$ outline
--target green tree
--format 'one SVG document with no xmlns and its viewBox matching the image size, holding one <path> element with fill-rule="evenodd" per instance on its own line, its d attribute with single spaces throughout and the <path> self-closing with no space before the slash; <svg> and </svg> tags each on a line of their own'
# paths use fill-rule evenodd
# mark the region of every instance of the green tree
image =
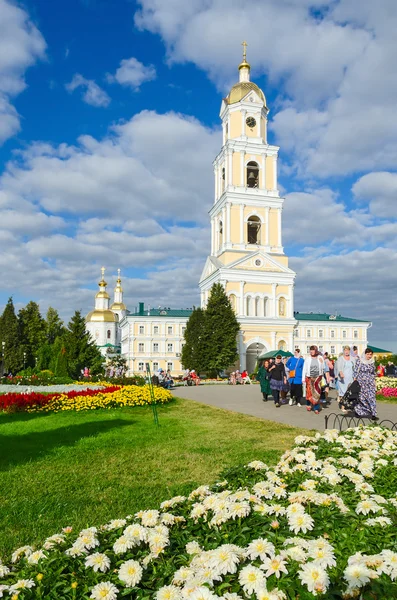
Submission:
<svg viewBox="0 0 397 600">
<path fill-rule="evenodd" d="M 0 318 L 0 340 L 2 344 L 4 341 L 4 355 L 3 357 L 4 373 L 11 373 L 15 374 L 23 368 L 23 349 L 20 342 L 20 333 L 18 319 L 16 315 L 12 297 L 10 297 L 4 310 Z"/>
<path fill-rule="evenodd" d="M 89 367 L 92 374 L 100 372 L 103 368 L 103 364 L 104 360 L 98 348 L 92 340 L 90 335 L 86 330 L 85 320 L 80 311 L 76 311 L 68 324 L 68 328 L 64 337 L 67 363 L 69 375 L 73 378 L 78 378 L 82 369 Z"/>
<path fill-rule="evenodd" d="M 25 308 L 20 309 L 18 316 L 20 338 L 23 348 L 23 352 L 25 353 L 24 362 L 24 367 L 35 367 L 40 347 L 44 344 L 46 339 L 45 322 L 41 315 L 38 304 L 36 302 L 30 301 Z"/>
<path fill-rule="evenodd" d="M 236 361 L 238 357 L 237 346 L 237 337 L 240 327 L 232 307 L 221 283 L 217 283 L 212 286 L 210 296 L 205 310 L 205 314 L 202 338 L 202 354 L 204 362 L 203 368 L 208 372 L 212 371 L 217 373 L 232 366 Z"/>
<path fill-rule="evenodd" d="M 203 357 L 202 348 L 202 341 L 205 313 L 201 308 L 194 308 L 194 309 L 187 322 L 184 336 L 185 342 L 182 349 L 181 358 L 181 362 L 185 368 L 194 369 L 198 372 L 201 371 L 205 362 Z"/>
<path fill-rule="evenodd" d="M 46 332 L 46 336 L 48 344 L 53 344 L 58 336 L 59 337 L 65 333 L 65 328 L 63 322 L 59 316 L 58 311 L 52 307 L 49 307 L 46 314 L 45 324 Z"/>
<path fill-rule="evenodd" d="M 49 363 L 49 369 L 58 377 L 69 377 L 68 360 L 66 342 L 64 337 L 58 337 L 52 345 L 50 346 L 51 350 L 51 359 Z"/>
</svg>

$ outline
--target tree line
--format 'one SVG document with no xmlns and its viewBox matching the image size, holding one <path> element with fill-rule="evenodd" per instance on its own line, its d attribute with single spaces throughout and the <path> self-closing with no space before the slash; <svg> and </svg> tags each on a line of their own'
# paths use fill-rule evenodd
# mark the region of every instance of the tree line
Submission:
<svg viewBox="0 0 397 600">
<path fill-rule="evenodd" d="M 185 336 L 185 341 L 182 351 L 181 361 L 185 368 L 194 369 L 199 373 L 216 374 L 234 365 L 238 358 L 237 343 L 237 337 L 240 327 L 233 309 L 222 285 L 218 283 L 212 286 L 207 305 L 204 309 L 198 307 L 194 309 L 186 325 Z"/>
<path fill-rule="evenodd" d="M 59 377 L 69 377 L 74 379 L 79 377 L 81 369 L 88 366 L 94 374 L 102 369 L 103 358 L 99 350 L 91 339 L 85 327 L 85 320 L 80 311 L 76 310 L 66 327 L 55 308 L 49 307 L 44 319 L 41 315 L 39 305 L 35 302 L 31 301 L 16 314 L 12 297 L 10 297 L 0 318 L 0 348 L 3 370 L 3 374 L 16 374 L 26 369 L 49 370 Z"/>
</svg>

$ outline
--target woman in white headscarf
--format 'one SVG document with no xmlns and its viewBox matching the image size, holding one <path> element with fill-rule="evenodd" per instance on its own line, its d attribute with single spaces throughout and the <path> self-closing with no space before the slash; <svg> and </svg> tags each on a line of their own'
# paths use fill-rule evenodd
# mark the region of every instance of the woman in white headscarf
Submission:
<svg viewBox="0 0 397 600">
<path fill-rule="evenodd" d="M 369 348 L 367 348 L 361 357 L 357 359 L 354 368 L 354 377 L 360 385 L 359 400 L 355 407 L 355 412 L 357 416 L 364 417 L 368 417 L 373 420 L 377 420 L 376 393 L 376 386 L 375 382 L 376 376 L 375 362 L 373 356 L 373 351 Z"/>
</svg>

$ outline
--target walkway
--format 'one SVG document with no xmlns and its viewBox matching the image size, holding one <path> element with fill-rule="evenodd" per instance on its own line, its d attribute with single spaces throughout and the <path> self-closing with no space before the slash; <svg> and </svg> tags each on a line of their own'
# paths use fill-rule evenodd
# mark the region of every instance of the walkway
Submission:
<svg viewBox="0 0 397 600">
<path fill-rule="evenodd" d="M 307 411 L 305 406 L 299 407 L 286 405 L 276 408 L 272 400 L 265 403 L 261 398 L 259 385 L 234 386 L 228 385 L 203 385 L 196 387 L 179 387 L 173 390 L 173 395 L 178 397 L 193 400 L 205 404 L 232 411 L 302 428 L 324 430 L 324 418 L 327 413 L 340 413 L 339 409 L 335 400 L 318 415 Z M 397 423 L 397 404 L 378 403 L 378 412 L 379 420 L 389 419 Z"/>
</svg>

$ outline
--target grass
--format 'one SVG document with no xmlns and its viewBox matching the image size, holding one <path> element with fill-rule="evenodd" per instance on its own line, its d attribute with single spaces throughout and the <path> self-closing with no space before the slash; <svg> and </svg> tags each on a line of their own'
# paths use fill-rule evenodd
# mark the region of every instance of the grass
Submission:
<svg viewBox="0 0 397 600">
<path fill-rule="evenodd" d="M 397 404 L 397 397 L 388 397 L 380 395 L 378 395 L 377 394 L 376 399 L 378 402 L 386 403 Z"/>
<path fill-rule="evenodd" d="M 39 414 L 0 414 L 0 438 L 2 450 L 0 457 L 0 555 L 4 558 L 19 545 L 38 543 L 68 524 L 78 528 L 102 524 L 113 518 L 120 518 L 141 509 L 154 508 L 163 500 L 178 494 L 185 494 L 199 485 L 213 482 L 222 469 L 258 458 L 269 463 L 275 463 L 283 451 L 292 445 L 295 436 L 302 430 L 177 398 L 173 403 L 159 408 L 160 429 L 154 426 L 151 408 L 128 408 L 75 413 Z"/>
</svg>

